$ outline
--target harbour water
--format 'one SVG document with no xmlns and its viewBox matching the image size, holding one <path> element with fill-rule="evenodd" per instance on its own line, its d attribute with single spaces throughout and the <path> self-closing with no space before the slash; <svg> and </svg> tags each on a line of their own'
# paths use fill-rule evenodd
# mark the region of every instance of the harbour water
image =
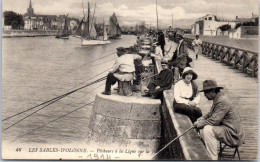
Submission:
<svg viewBox="0 0 260 162">
<path fill-rule="evenodd" d="M 28 38 L 27 37 L 19 38 L 2 38 L 2 118 L 3 119 L 32 107 L 75 89 L 81 87 L 106 75 L 117 57 L 116 53 L 116 48 L 121 46 L 126 47 L 133 45 L 137 37 L 128 35 L 116 40 L 112 40 L 112 43 L 105 45 L 82 47 L 80 39 L 72 37 L 68 40 L 55 39 L 53 36 Z M 104 87 L 104 81 L 93 85 L 76 92 L 40 110 L 41 106 L 2 122 L 2 129 L 8 129 L 2 132 L 2 141 L 11 141 L 15 140 L 17 143 L 46 144 L 65 144 L 84 141 L 87 135 L 89 118 L 91 114 L 92 105 L 86 105 L 95 100 L 95 95 L 98 91 L 102 91 Z M 23 120 L 9 128 L 7 128 L 13 124 L 22 119 Z M 81 108 L 76 111 L 71 112 L 77 108 Z M 58 118 L 66 114 L 66 117 Z M 37 109 L 39 111 L 33 114 Z"/>
</svg>

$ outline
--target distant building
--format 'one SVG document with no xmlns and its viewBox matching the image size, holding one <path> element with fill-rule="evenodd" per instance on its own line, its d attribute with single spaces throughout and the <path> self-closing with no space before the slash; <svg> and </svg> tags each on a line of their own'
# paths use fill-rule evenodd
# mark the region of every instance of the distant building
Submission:
<svg viewBox="0 0 260 162">
<path fill-rule="evenodd" d="M 33 9 L 31 0 L 30 1 L 29 6 L 26 13 L 23 15 L 24 21 L 24 29 L 27 30 L 58 30 L 63 28 L 65 24 L 65 15 L 55 16 L 57 15 L 37 15 L 34 13 L 34 9 Z M 70 20 L 67 25 L 69 26 L 72 31 L 77 25 L 79 21 L 77 19 L 73 18 L 69 18 Z"/>
<path fill-rule="evenodd" d="M 233 30 L 237 23 L 251 22 L 255 22 L 256 20 L 256 18 L 240 18 L 236 17 L 236 19 L 231 20 L 223 19 L 219 18 L 212 14 L 208 14 L 205 16 L 200 18 L 191 26 L 191 30 L 192 34 L 204 35 L 209 36 L 224 35 L 228 35 L 228 31 L 224 32 L 221 31 L 220 28 L 223 25 L 230 25 Z M 258 18 L 257 21 L 258 23 Z"/>
</svg>

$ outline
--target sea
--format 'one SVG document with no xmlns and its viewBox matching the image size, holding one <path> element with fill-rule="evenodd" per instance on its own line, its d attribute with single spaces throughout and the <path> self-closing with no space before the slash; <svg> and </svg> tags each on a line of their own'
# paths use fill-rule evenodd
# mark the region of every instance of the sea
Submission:
<svg viewBox="0 0 260 162">
<path fill-rule="evenodd" d="M 67 40 L 57 39 L 53 36 L 39 37 L 2 38 L 2 135 L 2 141 L 14 142 L 21 144 L 66 144 L 84 141 L 87 136 L 89 122 L 96 93 L 104 90 L 105 80 L 84 88 L 56 101 L 51 102 L 41 105 L 40 104 L 84 86 L 105 76 L 112 67 L 116 58 L 116 48 L 133 46 L 136 41 L 136 36 L 130 35 L 123 35 L 120 39 L 112 40 L 110 44 L 103 45 L 87 46 L 83 47 L 79 38 L 71 37 Z"/>
</svg>

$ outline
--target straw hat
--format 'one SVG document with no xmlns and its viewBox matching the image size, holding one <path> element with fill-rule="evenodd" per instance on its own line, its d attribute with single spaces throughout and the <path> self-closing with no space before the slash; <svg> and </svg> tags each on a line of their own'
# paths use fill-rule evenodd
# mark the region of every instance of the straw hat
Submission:
<svg viewBox="0 0 260 162">
<path fill-rule="evenodd" d="M 192 80 L 193 78 L 193 80 L 197 79 L 198 75 L 195 73 L 191 67 L 186 67 L 183 72 L 182 76 L 183 80 L 187 74 L 192 74 L 193 76 Z"/>
<path fill-rule="evenodd" d="M 215 80 L 205 80 L 203 83 L 203 90 L 198 91 L 201 92 L 214 89 L 223 89 L 223 87 L 217 86 L 217 84 Z"/>
</svg>

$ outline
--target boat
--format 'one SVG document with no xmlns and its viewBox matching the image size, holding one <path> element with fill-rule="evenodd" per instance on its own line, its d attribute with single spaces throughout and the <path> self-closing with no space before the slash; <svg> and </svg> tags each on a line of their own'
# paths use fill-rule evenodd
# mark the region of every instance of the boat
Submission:
<svg viewBox="0 0 260 162">
<path fill-rule="evenodd" d="M 121 37 L 121 32 L 122 32 L 117 20 L 117 18 L 114 12 L 113 14 L 110 18 L 109 21 L 109 29 L 108 31 L 109 39 L 117 39 Z"/>
<path fill-rule="evenodd" d="M 82 46 L 93 45 L 99 45 L 111 43 L 111 42 L 107 40 L 107 35 L 105 27 L 105 25 L 104 23 L 103 38 L 102 40 L 98 39 L 96 30 L 94 24 L 94 14 L 92 20 L 90 17 L 90 6 L 88 2 L 88 15 L 87 20 L 85 24 L 85 27 L 83 31 L 82 38 Z"/>
<path fill-rule="evenodd" d="M 68 19 L 67 21 L 68 16 L 68 14 L 65 18 L 64 28 L 58 31 L 58 32 L 55 38 L 62 39 L 69 39 L 69 35 L 68 24 L 67 26 L 68 22 Z"/>
</svg>

